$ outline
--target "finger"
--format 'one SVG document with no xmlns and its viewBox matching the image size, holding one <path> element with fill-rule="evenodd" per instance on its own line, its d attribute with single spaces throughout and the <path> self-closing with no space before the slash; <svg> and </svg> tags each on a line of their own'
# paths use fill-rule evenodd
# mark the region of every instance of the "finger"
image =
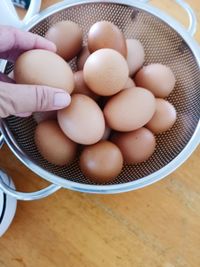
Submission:
<svg viewBox="0 0 200 267">
<path fill-rule="evenodd" d="M 55 52 L 56 48 L 55 44 L 48 40 L 38 35 L 28 32 L 24 31 L 8 26 L 0 26 L 0 58 L 2 58 L 7 59 L 11 61 L 15 61 L 18 56 L 25 51 L 33 49 L 44 49 L 49 50 Z"/>
<path fill-rule="evenodd" d="M 0 117 L 4 118 L 10 115 L 13 115 L 21 113 L 27 113 L 27 112 L 31 113 L 37 111 L 43 111 L 56 110 L 61 109 L 69 105 L 71 101 L 70 95 L 61 89 L 53 88 L 45 86 L 33 85 L 22 85 L 12 84 L 0 82 Z"/>
<path fill-rule="evenodd" d="M 28 117 L 32 115 L 32 112 L 27 112 L 25 113 L 19 113 L 15 114 L 15 116 L 25 118 L 23 117 Z"/>
</svg>

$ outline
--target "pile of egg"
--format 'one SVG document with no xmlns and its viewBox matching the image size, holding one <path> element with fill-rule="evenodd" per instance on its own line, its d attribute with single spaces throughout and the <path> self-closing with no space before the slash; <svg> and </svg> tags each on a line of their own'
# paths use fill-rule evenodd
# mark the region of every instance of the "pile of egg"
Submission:
<svg viewBox="0 0 200 267">
<path fill-rule="evenodd" d="M 63 89 L 71 94 L 71 104 L 66 108 L 53 112 L 48 112 L 41 114 L 33 114 L 38 123 L 35 133 L 35 142 L 38 150 L 45 159 L 51 163 L 60 166 L 70 165 L 77 156 L 77 151 L 81 149 L 79 161 L 82 173 L 92 181 L 98 183 L 105 183 L 114 180 L 120 173 L 124 164 L 137 164 L 148 160 L 154 152 L 156 147 L 156 135 L 168 130 L 173 126 L 176 120 L 176 110 L 166 99 L 175 87 L 175 77 L 171 69 L 167 66 L 156 63 L 144 66 L 145 58 L 145 52 L 143 46 L 139 40 L 125 38 L 121 30 L 111 22 L 105 21 L 100 21 L 92 25 L 88 33 L 87 46 L 83 46 L 83 33 L 79 25 L 71 21 L 61 21 L 52 26 L 47 32 L 45 37 L 55 43 L 57 47 L 57 53 L 38 49 L 25 52 L 17 60 L 14 69 L 14 77 L 17 83 L 46 85 Z M 78 72 L 73 73 L 68 62 L 76 56 Z"/>
</svg>

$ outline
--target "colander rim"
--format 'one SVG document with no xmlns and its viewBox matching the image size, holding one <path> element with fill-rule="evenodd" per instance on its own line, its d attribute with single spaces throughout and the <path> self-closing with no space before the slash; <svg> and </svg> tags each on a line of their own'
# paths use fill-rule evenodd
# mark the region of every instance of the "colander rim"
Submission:
<svg viewBox="0 0 200 267">
<path fill-rule="evenodd" d="M 61 186 L 64 188 L 82 192 L 103 194 L 120 193 L 138 189 L 154 183 L 162 179 L 177 169 L 181 165 L 183 164 L 196 148 L 198 146 L 200 139 L 200 120 L 190 140 L 181 152 L 169 163 L 164 167 L 157 171 L 145 177 L 130 182 L 111 185 L 98 185 L 84 184 L 64 179 L 43 169 L 35 163 L 21 150 L 9 129 L 5 120 L 1 119 L 1 130 L 5 140 L 11 150 L 22 163 L 36 174 L 48 181 Z M 196 42 L 183 27 L 181 24 L 171 17 L 158 9 L 154 7 L 138 1 L 132 0 L 110 0 L 105 2 L 107 3 L 112 3 L 137 8 L 142 10 L 155 16 L 165 23 L 177 32 L 187 44 L 192 52 L 196 60 L 200 69 L 200 50 Z M 29 30 L 42 20 L 53 14 L 66 8 L 83 4 L 106 3 L 102 1 L 96 0 L 91 1 L 87 0 L 81 1 L 65 1 L 54 5 L 44 10 L 39 14 L 33 17 L 24 27 L 25 30 Z M 5 63 L 2 69 L 5 69 L 6 64 Z"/>
</svg>

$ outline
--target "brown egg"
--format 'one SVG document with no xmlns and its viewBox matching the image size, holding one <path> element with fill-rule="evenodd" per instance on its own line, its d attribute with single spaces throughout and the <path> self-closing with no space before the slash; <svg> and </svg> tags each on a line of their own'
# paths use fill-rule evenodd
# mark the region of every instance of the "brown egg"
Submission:
<svg viewBox="0 0 200 267">
<path fill-rule="evenodd" d="M 127 89 L 131 88 L 136 87 L 135 82 L 133 80 L 133 78 L 132 80 L 129 76 L 128 79 L 123 89 Z"/>
<path fill-rule="evenodd" d="M 76 142 L 76 143 L 88 145 L 93 144 L 99 141 L 102 137 L 104 133 L 105 127 L 105 122 L 103 114 L 101 110 L 97 104 L 94 100 L 85 95 L 79 94 L 73 94 L 71 100 L 70 106 L 64 109 L 58 111 L 57 115 L 59 124 L 64 133 L 72 140 Z"/>
<path fill-rule="evenodd" d="M 164 132 L 168 130 L 173 126 L 176 121 L 177 115 L 176 116 L 176 111 L 173 105 L 167 101 L 163 99 L 156 99 L 156 111 L 154 115 L 147 125 L 146 125 L 148 129 L 157 134 L 160 133 Z"/>
<path fill-rule="evenodd" d="M 141 68 L 143 64 L 145 59 L 145 55 L 143 46 L 139 40 L 133 39 L 128 39 L 126 40 L 127 48 L 127 60 L 129 68 L 129 75 L 132 76 Z"/>
<path fill-rule="evenodd" d="M 89 89 L 84 80 L 83 75 L 83 71 L 79 71 L 74 73 L 74 78 L 75 86 L 73 92 L 74 93 L 76 94 L 77 93 L 83 94 L 88 96 L 95 100 L 98 99 L 99 96 L 94 93 L 94 92 Z"/>
<path fill-rule="evenodd" d="M 48 161 L 53 164 L 61 166 L 70 164 L 75 158 L 77 149 L 77 144 L 76 144 L 67 137 L 64 134 L 59 127 L 56 121 L 54 121 L 48 120 L 50 121 L 45 121 L 40 123 L 36 128 L 35 135 L 35 142 L 38 149 L 42 156 Z"/>
<path fill-rule="evenodd" d="M 168 67 L 164 65 L 160 64 L 150 64 L 150 65 L 143 67 L 136 75 L 134 80 L 135 80 L 137 86 L 140 86 L 145 88 L 151 91 L 156 97 L 163 98 L 167 97 L 172 91 L 174 89 L 176 80 L 174 75 L 171 69 Z"/>
<path fill-rule="evenodd" d="M 82 70 L 86 61 L 90 54 L 90 53 L 87 46 L 83 47 L 83 48 L 77 58 L 77 66 L 78 70 Z"/>
<path fill-rule="evenodd" d="M 115 94 L 124 88 L 124 84 L 125 85 L 128 78 L 128 66 L 126 61 L 122 55 L 116 51 L 112 49 L 100 49 L 89 56 L 84 66 L 83 73 L 85 82 L 92 91 L 99 95 L 106 96 Z"/>
<path fill-rule="evenodd" d="M 108 21 L 99 21 L 94 24 L 90 29 L 88 35 L 88 46 L 89 50 L 91 53 L 99 49 L 105 48 L 109 48 L 113 49 L 117 51 L 125 57 L 127 56 L 127 52 L 126 41 L 124 36 L 122 32 L 117 26 L 112 23 Z"/>
<path fill-rule="evenodd" d="M 123 165 L 123 158 L 121 152 L 118 147 L 114 144 L 108 141 L 102 141 L 98 143 L 84 148 L 84 149 L 80 157 L 80 167 L 83 173 L 84 174 L 92 181 L 98 183 L 104 183 L 109 182 L 113 180 L 118 176 L 122 169 Z"/>
<path fill-rule="evenodd" d="M 112 141 L 118 146 L 121 151 L 123 156 L 126 163 L 130 164 L 134 164 L 141 163 L 149 159 L 154 152 L 155 150 L 156 145 L 156 141 L 154 136 L 152 132 L 145 128 L 140 128 L 138 130 L 126 133 L 117 133 L 114 137 L 113 135 Z"/>
<path fill-rule="evenodd" d="M 57 120 L 57 111 L 53 110 L 55 111 L 38 112 L 34 112 L 33 115 L 33 117 L 37 123 L 41 123 L 42 121 L 51 120 Z"/>
<path fill-rule="evenodd" d="M 70 21 L 61 21 L 52 26 L 47 32 L 45 36 L 47 39 L 55 43 L 57 47 L 57 54 L 59 55 L 66 60 L 70 60 L 78 54 L 82 47 L 83 34 L 81 29 L 77 23 Z"/>
<path fill-rule="evenodd" d="M 24 53 L 18 58 L 15 64 L 14 69 L 14 74 L 16 83 L 23 84 L 33 84 L 44 85 L 58 88 L 63 89 L 69 93 L 73 92 L 74 86 L 74 79 L 72 71 L 70 67 L 61 57 L 54 53 L 46 50 L 34 49 L 36 50 L 31 50 Z"/>
<path fill-rule="evenodd" d="M 140 128 L 146 124 L 154 115 L 156 103 L 155 98 L 151 92 L 143 88 L 136 87 L 124 90 L 119 93 L 111 98 L 107 103 L 104 108 L 104 114 L 107 123 L 110 128 L 115 130 L 124 132 L 125 131 L 132 131 Z"/>
</svg>

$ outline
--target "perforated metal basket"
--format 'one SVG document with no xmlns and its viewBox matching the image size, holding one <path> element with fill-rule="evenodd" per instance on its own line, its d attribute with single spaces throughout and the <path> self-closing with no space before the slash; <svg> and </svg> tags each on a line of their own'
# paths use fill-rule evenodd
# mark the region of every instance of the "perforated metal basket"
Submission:
<svg viewBox="0 0 200 267">
<path fill-rule="evenodd" d="M 91 193 L 116 193 L 128 191 L 140 188 L 151 184 L 165 177 L 173 171 L 187 159 L 199 143 L 200 126 L 199 122 L 200 114 L 200 53 L 198 45 L 191 36 L 195 31 L 196 22 L 194 14 L 188 5 L 181 1 L 176 1 L 186 9 L 190 17 L 190 24 L 189 33 L 178 23 L 160 11 L 140 1 L 131 1 L 119 0 L 117 1 L 65 1 L 50 8 L 42 12 L 31 20 L 25 27 L 25 29 L 43 36 L 49 28 L 55 23 L 62 20 L 71 20 L 77 22 L 82 28 L 84 32 L 84 42 L 87 43 L 86 36 L 91 25 L 97 21 L 102 20 L 107 20 L 111 21 L 119 27 L 124 33 L 127 38 L 135 38 L 140 40 L 144 46 L 145 50 L 146 58 L 145 64 L 152 63 L 162 63 L 171 67 L 176 76 L 177 81 L 175 89 L 168 99 L 176 108 L 178 115 L 177 122 L 171 130 L 161 135 L 157 136 L 157 146 L 156 151 L 152 157 L 144 163 L 136 165 L 128 165 L 124 166 L 123 171 L 115 181 L 109 184 L 101 185 L 92 184 L 80 171 L 78 163 L 78 159 L 71 165 L 67 167 L 58 167 L 51 164 L 44 160 L 38 152 L 35 146 L 33 137 L 36 124 L 33 118 L 18 118 L 13 116 L 1 121 L 1 129 L 4 139 L 16 156 L 29 168 L 37 174 L 47 180 L 54 184 L 38 192 L 30 193 L 24 193 L 16 192 L 8 187 L 0 179 L 0 188 L 5 192 L 19 199 L 29 200 L 36 199 L 46 196 L 62 187 L 74 190 Z M 76 70 L 76 61 L 72 59 L 71 64 L 73 70 Z M 12 65 L 6 65 L 5 72 L 7 73 L 12 69 Z"/>
</svg>

